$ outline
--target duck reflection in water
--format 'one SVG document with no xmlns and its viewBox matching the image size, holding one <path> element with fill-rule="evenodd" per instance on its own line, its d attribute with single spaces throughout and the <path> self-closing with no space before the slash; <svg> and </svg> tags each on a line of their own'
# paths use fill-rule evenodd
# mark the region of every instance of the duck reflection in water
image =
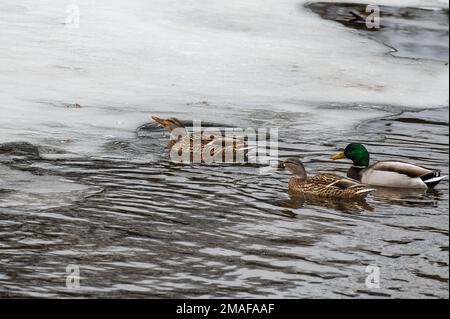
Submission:
<svg viewBox="0 0 450 319">
<path fill-rule="evenodd" d="M 289 192 L 289 199 L 283 205 L 292 209 L 298 209 L 309 206 L 316 206 L 330 209 L 346 213 L 353 213 L 365 211 L 374 211 L 374 208 L 370 205 L 369 205 L 365 199 L 353 200 L 346 200 L 330 198 L 324 198 L 311 195 L 307 194 L 299 194 L 295 192 Z"/>
<path fill-rule="evenodd" d="M 442 196 L 441 191 L 434 189 L 403 189 L 395 188 L 377 187 L 375 191 L 371 194 L 375 200 L 386 202 L 386 204 L 391 204 L 398 205 L 406 207 L 437 207 Z"/>
</svg>

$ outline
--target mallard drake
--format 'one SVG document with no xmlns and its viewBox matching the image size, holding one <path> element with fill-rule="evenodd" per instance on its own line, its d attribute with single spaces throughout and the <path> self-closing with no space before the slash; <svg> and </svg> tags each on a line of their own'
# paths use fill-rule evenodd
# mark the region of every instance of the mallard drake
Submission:
<svg viewBox="0 0 450 319">
<path fill-rule="evenodd" d="M 347 146 L 343 152 L 331 157 L 334 160 L 347 158 L 353 161 L 353 165 L 347 172 L 348 177 L 369 185 L 384 187 L 401 188 L 433 188 L 442 180 L 447 176 L 441 176 L 440 170 L 432 170 L 404 162 L 398 161 L 380 161 L 369 166 L 370 158 L 369 152 L 363 144 L 353 143 Z"/>
<path fill-rule="evenodd" d="M 210 162 L 213 157 L 215 162 L 238 162 L 242 159 L 246 159 L 250 148 L 247 143 L 236 138 L 227 137 L 222 134 L 214 133 L 205 133 L 199 132 L 193 133 L 189 133 L 183 123 L 178 119 L 174 117 L 166 119 L 162 119 L 152 115 L 152 119 L 159 125 L 165 128 L 166 131 L 170 133 L 171 137 L 166 146 L 169 151 L 181 155 L 182 150 L 189 150 L 188 157 L 183 160 L 193 162 L 198 161 L 202 163 Z M 242 151 L 242 157 L 238 157 L 240 153 Z"/>
<path fill-rule="evenodd" d="M 295 193 L 311 195 L 321 197 L 341 199 L 362 199 L 376 189 L 371 189 L 357 181 L 347 178 L 332 174 L 319 174 L 308 178 L 305 168 L 301 161 L 296 158 L 289 158 L 283 162 L 282 161 L 281 167 L 286 169 L 294 175 L 290 180 L 288 186 L 290 191 Z"/>
</svg>

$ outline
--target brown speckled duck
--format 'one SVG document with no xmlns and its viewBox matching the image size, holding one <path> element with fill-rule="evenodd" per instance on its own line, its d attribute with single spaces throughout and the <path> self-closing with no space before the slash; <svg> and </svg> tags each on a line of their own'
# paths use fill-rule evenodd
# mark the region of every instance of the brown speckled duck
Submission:
<svg viewBox="0 0 450 319">
<path fill-rule="evenodd" d="M 332 174 L 319 174 L 312 177 L 308 177 L 305 169 L 301 161 L 296 158 L 289 158 L 283 162 L 281 166 L 292 173 L 294 175 L 289 182 L 289 191 L 301 194 L 306 194 L 321 197 L 340 199 L 352 199 L 356 200 L 365 198 L 370 193 L 374 191 L 374 189 L 369 188 L 365 185 L 351 179 Z"/>
<path fill-rule="evenodd" d="M 162 119 L 153 115 L 152 118 L 156 123 L 165 128 L 166 131 L 170 133 L 171 137 L 166 146 L 166 148 L 171 152 L 174 148 L 177 150 L 190 149 L 190 161 L 194 161 L 194 156 L 201 159 L 201 163 L 205 162 L 204 158 L 206 154 L 216 157 L 216 161 L 225 162 L 230 160 L 235 161 L 239 152 L 244 152 L 245 157 L 249 149 L 248 145 L 245 142 L 235 138 L 226 137 L 221 134 L 207 133 L 189 133 L 182 122 L 178 119 L 174 117 L 166 119 Z M 227 153 L 229 157 L 225 157 Z"/>
</svg>

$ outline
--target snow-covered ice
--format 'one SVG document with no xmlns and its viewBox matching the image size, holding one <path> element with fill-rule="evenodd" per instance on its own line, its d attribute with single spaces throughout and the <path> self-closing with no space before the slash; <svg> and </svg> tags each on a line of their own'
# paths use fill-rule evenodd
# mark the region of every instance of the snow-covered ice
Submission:
<svg viewBox="0 0 450 319">
<path fill-rule="evenodd" d="M 379 111 L 353 112 L 349 122 L 348 111 L 318 110 L 315 106 L 329 103 L 360 103 L 366 105 L 392 105 L 408 108 L 448 106 L 448 65 L 434 62 L 397 59 L 386 55 L 387 47 L 354 33 L 337 23 L 323 20 L 303 7 L 305 1 L 293 0 L 240 1 L 198 0 L 128 0 L 72 0 L 80 10 L 80 28 L 69 28 L 67 24 L 67 3 L 55 0 L 3 0 L 0 15 L 0 142 L 21 141 L 53 145 L 83 153 L 89 153 L 109 138 L 131 136 L 139 125 L 149 121 L 151 113 L 184 113 L 184 117 L 214 120 L 217 116 L 244 109 L 259 109 L 318 112 L 323 118 L 324 125 L 350 124 L 363 118 L 380 115 Z M 441 8 L 448 7 L 448 1 L 423 0 L 389 1 L 384 0 L 371 2 Z M 186 104 L 205 100 L 209 102 L 210 108 L 190 107 Z M 223 124 L 233 124 L 233 118 L 219 116 Z M 82 108 L 66 107 L 77 102 Z"/>
</svg>

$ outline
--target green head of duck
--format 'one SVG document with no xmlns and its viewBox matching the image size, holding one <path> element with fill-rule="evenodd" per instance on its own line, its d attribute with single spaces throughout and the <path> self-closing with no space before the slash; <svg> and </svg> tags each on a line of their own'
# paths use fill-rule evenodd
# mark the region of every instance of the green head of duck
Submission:
<svg viewBox="0 0 450 319">
<path fill-rule="evenodd" d="M 366 149 L 364 145 L 357 143 L 352 143 L 347 146 L 343 152 L 332 157 L 333 160 L 345 158 L 347 158 L 353 161 L 353 166 L 365 167 L 369 166 L 370 159 L 370 155 L 367 149 Z"/>
</svg>

